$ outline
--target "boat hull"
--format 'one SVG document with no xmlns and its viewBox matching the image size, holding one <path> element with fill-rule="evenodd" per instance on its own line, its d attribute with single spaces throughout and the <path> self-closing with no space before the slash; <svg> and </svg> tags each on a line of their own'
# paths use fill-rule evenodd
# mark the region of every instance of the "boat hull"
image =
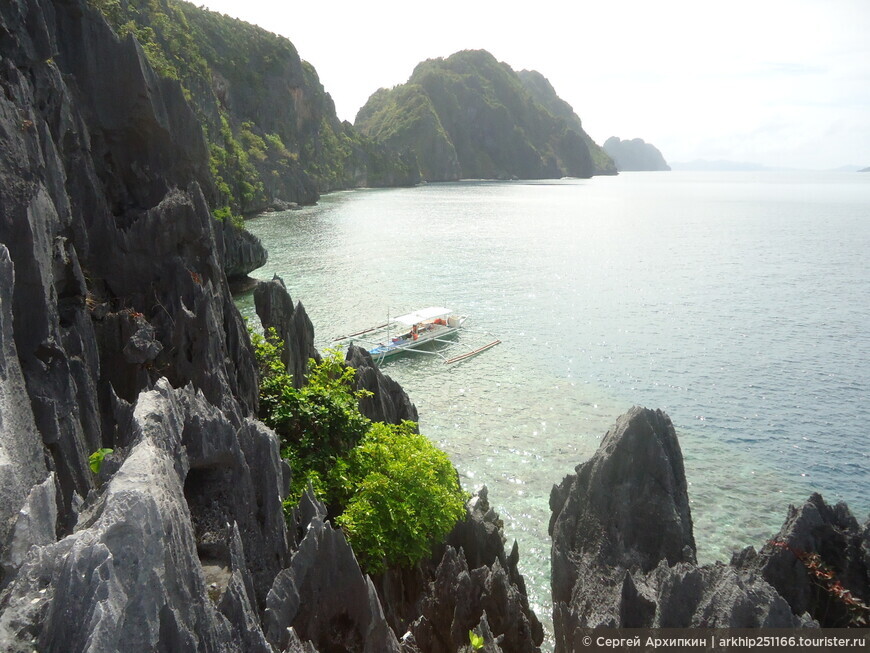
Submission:
<svg viewBox="0 0 870 653">
<path fill-rule="evenodd" d="M 379 362 L 407 351 L 417 350 L 421 347 L 429 343 L 437 342 L 443 339 L 454 336 L 460 331 L 460 327 L 454 327 L 438 325 L 433 325 L 431 329 L 420 331 L 416 340 L 410 337 L 400 338 L 388 343 L 382 343 L 370 349 L 369 353 L 376 362 Z"/>
</svg>

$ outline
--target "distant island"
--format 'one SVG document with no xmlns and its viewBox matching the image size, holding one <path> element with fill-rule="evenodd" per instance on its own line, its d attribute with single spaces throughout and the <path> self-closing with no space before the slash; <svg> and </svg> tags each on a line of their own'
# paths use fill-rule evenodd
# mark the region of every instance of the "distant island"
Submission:
<svg viewBox="0 0 870 653">
<path fill-rule="evenodd" d="M 619 137 L 613 136 L 606 140 L 603 147 L 605 151 L 614 161 L 619 171 L 667 171 L 671 170 L 660 151 L 656 147 L 640 138 L 622 141 Z"/>
<path fill-rule="evenodd" d="M 485 50 L 465 50 L 447 57 L 427 60 L 417 65 L 407 83 L 388 89 L 382 88 L 375 92 L 357 114 L 354 125 L 362 135 L 390 148 L 415 154 L 423 180 L 432 181 L 449 181 L 467 178 L 507 179 L 556 178 L 566 176 L 588 178 L 595 174 L 616 174 L 616 169 L 609 157 L 588 136 L 574 110 L 557 96 L 553 88 L 542 74 L 531 71 L 517 72 Z"/>
<path fill-rule="evenodd" d="M 858 172 L 870 172 L 870 167 L 865 167 L 867 168 L 860 169 Z"/>
</svg>

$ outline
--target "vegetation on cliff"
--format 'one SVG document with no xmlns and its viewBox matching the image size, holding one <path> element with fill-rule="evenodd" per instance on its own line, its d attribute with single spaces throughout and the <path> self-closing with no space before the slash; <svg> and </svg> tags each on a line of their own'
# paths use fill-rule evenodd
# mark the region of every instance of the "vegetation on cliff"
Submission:
<svg viewBox="0 0 870 653">
<path fill-rule="evenodd" d="M 465 514 L 464 504 L 466 497 L 459 485 L 457 474 L 445 453 L 416 431 L 413 421 L 395 425 L 369 421 L 359 410 L 359 399 L 368 392 L 354 390 L 354 369 L 345 365 L 336 352 L 326 355 L 320 363 L 310 360 L 306 385 L 297 389 L 280 358 L 283 344 L 272 329 L 264 336 L 251 333 L 260 372 L 260 411 L 262 420 L 277 432 L 281 440 L 282 456 L 290 461 L 294 476 L 285 506 L 291 511 L 309 484 L 345 532 L 364 570 L 379 574 L 389 565 L 411 566 L 431 552 L 432 545 L 444 538 Z"/>
<path fill-rule="evenodd" d="M 604 149 L 593 141 L 583 128 L 581 120 L 572 107 L 558 95 L 549 80 L 537 71 L 522 70 L 517 73 L 518 77 L 525 87 L 539 103 L 555 116 L 561 118 L 582 137 L 588 148 L 593 161 L 595 175 L 617 175 L 616 165 Z"/>
<path fill-rule="evenodd" d="M 209 144 L 214 185 L 211 202 L 217 216 L 254 212 L 276 205 L 313 202 L 321 192 L 340 188 L 411 184 L 419 179 L 415 162 L 373 142 L 336 117 L 333 101 L 324 90 L 312 65 L 301 60 L 291 41 L 248 23 L 177 0 L 88 0 L 103 13 L 120 37 L 133 36 L 138 40 L 157 74 L 179 80 L 201 123 Z"/>
<path fill-rule="evenodd" d="M 589 145 L 591 141 L 580 125 L 550 111 L 526 86 L 519 75 L 506 64 L 499 62 L 485 50 L 458 52 L 445 59 L 431 59 L 418 64 L 406 84 L 375 92 L 357 115 L 355 125 L 365 134 L 394 147 L 416 153 L 423 177 L 429 180 L 447 180 L 463 178 L 549 178 L 565 176 L 588 177 L 597 171 L 606 169 L 606 162 L 599 153 L 600 165 L 594 162 Z"/>
</svg>

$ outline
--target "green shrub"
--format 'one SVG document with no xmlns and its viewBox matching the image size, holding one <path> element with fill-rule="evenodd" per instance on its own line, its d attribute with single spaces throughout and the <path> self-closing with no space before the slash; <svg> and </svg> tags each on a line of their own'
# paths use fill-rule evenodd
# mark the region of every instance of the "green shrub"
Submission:
<svg viewBox="0 0 870 653">
<path fill-rule="evenodd" d="M 369 428 L 371 422 L 359 412 L 358 402 L 367 392 L 354 390 L 355 369 L 345 366 L 339 352 L 329 350 L 319 364 L 310 359 L 307 383 L 301 388 L 295 388 L 291 374 L 287 373 L 279 355 L 284 345 L 271 328 L 264 337 L 253 333 L 252 338 L 261 376 L 260 395 L 261 417 L 281 438 L 282 456 L 290 461 L 293 472 L 293 480 L 288 501 L 295 505 L 310 481 L 321 499 L 334 505 L 336 485 L 326 483 L 330 472 L 338 460 L 358 444 Z"/>
<path fill-rule="evenodd" d="M 459 486 L 457 474 L 445 453 L 434 446 L 429 439 L 415 431 L 415 423 L 405 422 L 399 426 L 375 423 L 359 445 L 350 453 L 347 465 L 342 471 L 344 487 L 349 497 L 345 511 L 336 520 L 343 527 L 363 568 L 372 573 L 382 572 L 388 565 L 411 566 L 431 552 L 432 546 L 446 536 L 464 513 L 465 495 Z"/>
<path fill-rule="evenodd" d="M 338 351 L 328 351 L 320 363 L 310 360 L 307 384 L 297 389 L 280 358 L 283 345 L 272 328 L 265 335 L 251 334 L 260 373 L 260 417 L 280 436 L 282 456 L 290 462 L 293 478 L 285 509 L 291 511 L 310 483 L 344 530 L 364 571 L 378 574 L 388 565 L 411 566 L 431 552 L 432 545 L 444 537 L 464 514 L 465 495 L 459 486 L 457 474 L 446 454 L 435 447 L 426 437 L 416 432 L 416 424 L 407 421 L 398 426 L 372 422 L 359 412 L 358 399 L 371 393 L 355 390 L 355 370 L 345 365 Z"/>
</svg>

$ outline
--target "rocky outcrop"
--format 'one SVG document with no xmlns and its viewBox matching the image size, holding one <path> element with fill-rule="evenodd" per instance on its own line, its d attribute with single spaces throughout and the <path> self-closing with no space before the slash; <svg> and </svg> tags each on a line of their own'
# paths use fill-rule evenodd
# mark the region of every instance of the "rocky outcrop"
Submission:
<svg viewBox="0 0 870 653">
<path fill-rule="evenodd" d="M 841 600 L 838 609 L 833 609 L 831 595 L 813 584 L 797 552 L 815 551 L 830 562 L 845 586 L 861 599 L 870 593 L 867 570 L 868 528 L 861 530 L 844 505 L 830 508 L 816 494 L 800 509 L 792 510 L 779 536 L 757 553 L 751 548 L 734 557 L 730 564 L 697 565 L 686 484 L 680 449 L 671 420 L 660 411 L 633 408 L 610 430 L 592 458 L 554 487 L 551 495 L 552 575 L 554 630 L 557 651 L 581 651 L 584 629 L 598 627 L 646 627 L 787 628 L 826 625 L 845 626 L 848 620 Z"/>
<path fill-rule="evenodd" d="M 322 358 L 314 346 L 314 328 L 301 302 L 297 303 L 295 307 L 282 279 L 275 275 L 271 281 L 258 284 L 254 291 L 255 308 L 264 329 L 274 329 L 283 344 L 281 359 L 292 376 L 295 387 L 303 387 L 307 375 L 309 358 L 319 362 Z"/>
<path fill-rule="evenodd" d="M 351 344 L 347 350 L 345 363 L 356 370 L 355 384 L 357 390 L 366 390 L 372 394 L 360 399 L 359 405 L 361 413 L 373 421 L 399 424 L 404 420 L 418 422 L 417 410 L 402 387 L 390 377 L 382 373 L 366 350 Z"/>
<path fill-rule="evenodd" d="M 237 228 L 229 219 L 216 223 L 216 237 L 221 248 L 225 274 L 231 284 L 237 280 L 244 279 L 250 272 L 264 266 L 268 259 L 268 253 L 258 238 L 246 230 Z"/>
<path fill-rule="evenodd" d="M 622 171 L 667 171 L 671 170 L 660 151 L 656 147 L 640 138 L 628 140 L 622 140 L 614 135 L 605 141 L 603 147 L 605 151 L 615 162 L 617 170 Z"/>
<path fill-rule="evenodd" d="M 488 503 L 487 489 L 484 487 L 467 502 L 465 519 L 457 524 L 444 545 L 438 548 L 431 558 L 423 561 L 411 569 L 392 569 L 374 579 L 389 622 L 396 633 L 405 633 L 401 639 L 405 650 L 438 653 L 452 653 L 468 645 L 469 629 L 484 635 L 489 651 L 537 652 L 543 640 L 543 628 L 528 603 L 524 579 L 517 569 L 518 549 L 516 541 L 509 554 L 505 552 L 502 522 Z"/>
<path fill-rule="evenodd" d="M 398 641 L 386 621 L 374 587 L 369 577 L 362 573 L 353 553 L 342 532 L 334 529 L 325 520 L 327 510 L 310 496 L 303 498 L 308 507 L 307 514 L 298 524 L 304 533 L 288 567 L 277 576 L 268 596 L 266 616 L 268 638 L 279 651 L 291 644 L 290 626 L 301 639 L 310 641 L 321 651 L 357 651 L 361 653 L 398 653 L 400 649 Z"/>
<path fill-rule="evenodd" d="M 269 650 L 260 630 L 258 606 L 285 560 L 287 545 L 279 492 L 285 477 L 274 434 L 251 421 L 239 429 L 192 387 L 175 390 L 163 379 L 152 391 L 141 394 L 135 407 L 117 406 L 129 445 L 122 451 L 122 462 L 101 487 L 88 496 L 73 533 L 53 543 L 31 548 L 0 600 L 0 640 L 18 644 L 11 650 L 156 650 Z"/>
<path fill-rule="evenodd" d="M 756 571 L 788 602 L 795 614 L 807 613 L 823 627 L 846 627 L 859 611 L 853 610 L 831 590 L 838 583 L 866 605 L 870 604 L 870 520 L 862 528 L 843 502 L 830 507 L 819 494 L 814 494 L 800 507 L 790 507 L 788 516 L 779 533 L 757 553 L 751 547 L 735 557 L 735 565 Z M 829 571 L 835 574 L 830 579 L 816 577 L 808 571 L 818 567 L 823 574 Z M 870 610 L 864 616 L 870 619 Z"/>
<path fill-rule="evenodd" d="M 554 600 L 564 600 L 576 580 L 569 558 L 577 554 L 593 558 L 609 566 L 637 567 L 648 573 L 664 559 L 669 565 L 695 561 L 695 545 L 682 455 L 673 425 L 664 413 L 635 408 L 619 418 L 603 440 L 595 455 L 553 489 L 549 505 L 553 512 L 550 528 L 554 541 L 553 558 L 554 595 Z"/>
</svg>

